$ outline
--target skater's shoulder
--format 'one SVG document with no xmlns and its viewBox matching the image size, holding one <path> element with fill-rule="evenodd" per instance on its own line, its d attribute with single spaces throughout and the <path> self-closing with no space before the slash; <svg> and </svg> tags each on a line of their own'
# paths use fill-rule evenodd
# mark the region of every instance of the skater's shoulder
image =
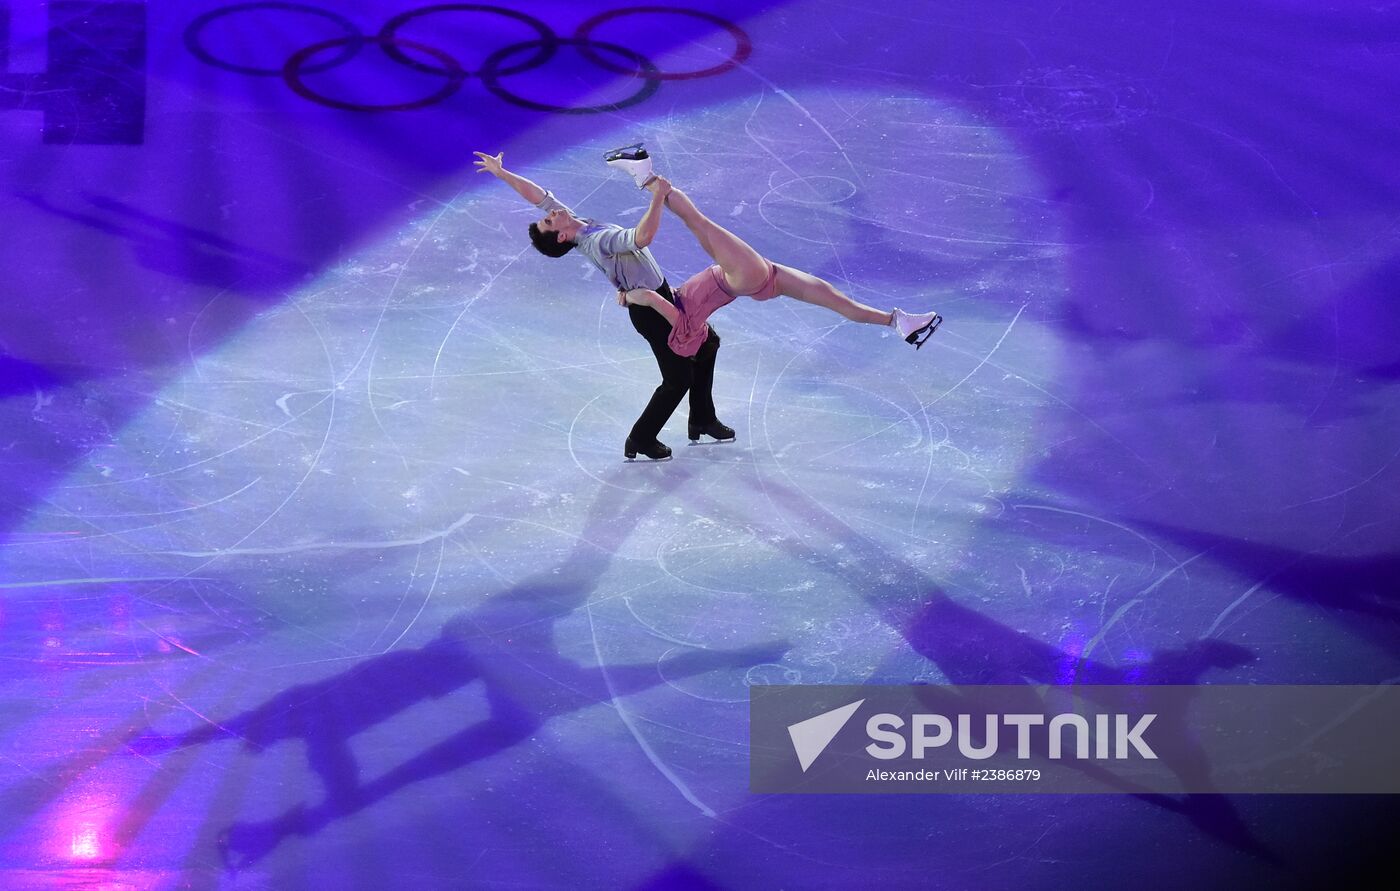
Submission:
<svg viewBox="0 0 1400 891">
<path fill-rule="evenodd" d="M 535 205 L 538 208 L 548 211 L 558 209 L 574 214 L 574 212 L 571 207 L 558 199 L 552 191 L 547 189 L 543 191 L 543 195 Z"/>
<path fill-rule="evenodd" d="M 616 224 L 587 219 L 575 240 L 582 245 L 586 240 L 603 256 L 632 253 L 647 250 L 637 244 L 636 228 L 628 228 Z"/>
</svg>

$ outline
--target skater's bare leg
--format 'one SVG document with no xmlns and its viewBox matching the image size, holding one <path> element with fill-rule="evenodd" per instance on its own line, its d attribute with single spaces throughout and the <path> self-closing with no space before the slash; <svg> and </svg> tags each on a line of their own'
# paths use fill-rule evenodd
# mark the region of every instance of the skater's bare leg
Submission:
<svg viewBox="0 0 1400 891">
<path fill-rule="evenodd" d="M 668 207 L 686 224 L 701 246 L 721 268 L 728 288 L 733 294 L 748 294 L 761 288 L 767 277 L 768 267 L 763 257 L 745 242 L 701 213 L 687 195 L 679 189 L 671 187 L 666 202 Z M 666 182 L 659 178 L 647 188 L 654 191 Z"/>
<path fill-rule="evenodd" d="M 659 177 L 646 187 L 655 193 L 664 191 L 667 206 L 685 223 L 702 247 L 722 269 L 727 288 L 734 294 L 755 294 L 766 281 L 770 264 L 749 245 L 702 214 L 684 192 L 671 186 L 664 178 Z M 942 320 L 936 312 L 910 313 L 901 310 L 883 311 L 854 300 L 826 281 L 803 271 L 773 263 L 777 276 L 776 293 L 831 310 L 852 321 L 895 328 L 902 338 L 919 347 Z"/>
<path fill-rule="evenodd" d="M 619 292 L 620 303 L 648 306 L 657 311 L 674 327 L 679 316 L 679 313 L 675 306 L 654 290 L 638 288 L 623 292 Z"/>
<path fill-rule="evenodd" d="M 852 321 L 883 326 L 891 325 L 892 313 L 879 310 L 854 300 L 826 281 L 803 271 L 776 263 L 778 293 L 798 300 L 829 309 Z"/>
</svg>

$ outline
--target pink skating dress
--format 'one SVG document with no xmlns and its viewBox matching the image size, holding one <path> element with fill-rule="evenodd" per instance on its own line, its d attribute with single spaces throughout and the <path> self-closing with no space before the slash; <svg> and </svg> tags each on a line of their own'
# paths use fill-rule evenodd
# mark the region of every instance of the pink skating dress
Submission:
<svg viewBox="0 0 1400 891">
<path fill-rule="evenodd" d="M 678 356 L 689 357 L 696 355 L 708 336 L 707 320 L 712 313 L 736 299 L 737 295 L 729 291 L 720 266 L 714 265 L 698 273 L 683 283 L 675 293 L 675 303 L 679 316 L 668 339 L 669 346 Z M 777 267 L 769 261 L 767 276 L 762 286 L 749 297 L 755 300 L 767 300 L 777 296 Z"/>
</svg>

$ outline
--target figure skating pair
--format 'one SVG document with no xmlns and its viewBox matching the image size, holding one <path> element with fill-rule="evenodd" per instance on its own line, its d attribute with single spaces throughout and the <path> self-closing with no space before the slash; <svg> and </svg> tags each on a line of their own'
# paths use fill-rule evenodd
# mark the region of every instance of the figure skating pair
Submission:
<svg viewBox="0 0 1400 891">
<path fill-rule="evenodd" d="M 817 276 L 764 259 L 752 247 L 702 214 L 687 195 L 654 173 L 648 154 L 640 144 L 609 152 L 604 158 L 610 166 L 623 170 L 652 195 L 648 207 L 636 227 L 629 229 L 579 216 L 542 187 L 504 168 L 502 156 L 475 152 L 478 172 L 492 173 L 546 215 L 528 227 L 533 246 L 548 257 L 562 257 L 577 248 L 617 289 L 619 303 L 628 306 L 634 328 L 649 342 L 664 379 L 627 437 L 623 453 L 631 461 L 639 452 L 654 460 L 668 459 L 673 452 L 656 437 L 687 391 L 690 396 L 689 440 L 696 442 L 704 435 L 723 442 L 735 439 L 735 431 L 717 419 L 711 393 L 715 361 L 721 339 L 708 322 L 711 313 L 744 294 L 761 301 L 784 295 L 829 309 L 856 322 L 892 327 L 908 342 L 919 348 L 943 321 L 936 312 L 909 313 L 897 308 L 887 312 L 859 303 Z M 657 233 L 665 207 L 679 216 L 716 264 L 693 276 L 673 293 L 648 247 Z"/>
</svg>

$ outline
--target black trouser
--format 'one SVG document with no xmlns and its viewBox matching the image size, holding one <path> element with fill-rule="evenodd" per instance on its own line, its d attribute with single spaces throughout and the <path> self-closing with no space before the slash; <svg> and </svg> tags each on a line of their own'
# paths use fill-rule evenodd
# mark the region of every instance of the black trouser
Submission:
<svg viewBox="0 0 1400 891">
<path fill-rule="evenodd" d="M 693 359 L 676 355 L 667 343 L 672 328 L 664 317 L 649 307 L 629 305 L 629 314 L 634 327 L 647 341 L 651 347 L 662 375 L 662 382 L 654 392 L 647 406 L 635 423 L 629 435 L 638 444 L 653 442 L 688 390 L 689 393 L 689 424 L 706 425 L 717 419 L 712 394 L 714 369 L 720 338 L 711 325 L 708 337 Z M 674 297 L 668 284 L 664 282 L 656 290 L 674 304 Z"/>
</svg>

